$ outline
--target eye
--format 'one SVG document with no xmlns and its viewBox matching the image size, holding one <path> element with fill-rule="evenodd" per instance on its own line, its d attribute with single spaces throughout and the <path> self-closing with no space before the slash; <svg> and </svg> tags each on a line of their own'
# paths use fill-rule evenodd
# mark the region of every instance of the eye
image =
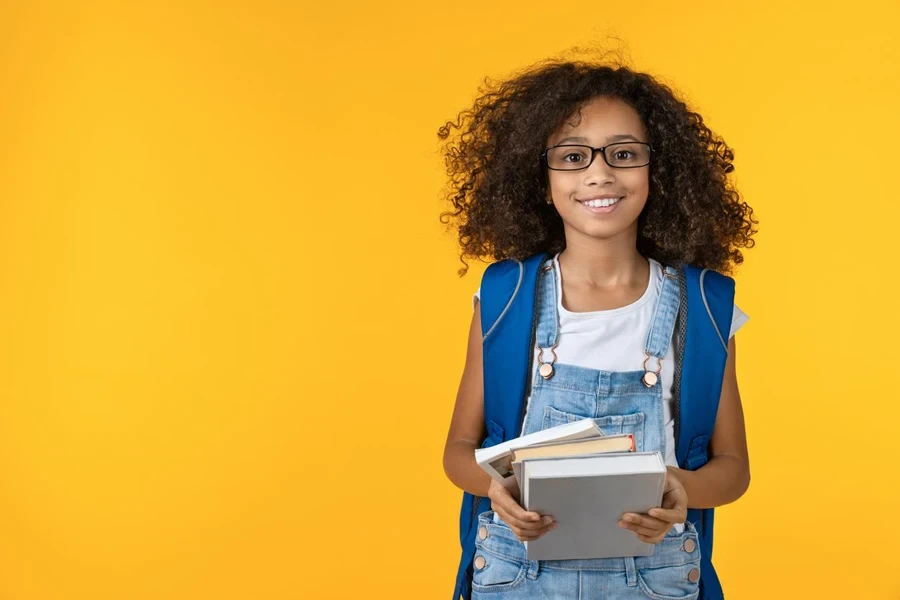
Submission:
<svg viewBox="0 0 900 600">
<path fill-rule="evenodd" d="M 583 154 L 574 152 L 564 155 L 563 160 L 566 162 L 579 162 L 584 159 Z"/>
<path fill-rule="evenodd" d="M 627 160 L 634 157 L 636 155 L 632 152 L 627 150 L 617 150 L 614 154 L 614 158 L 617 160 Z"/>
</svg>

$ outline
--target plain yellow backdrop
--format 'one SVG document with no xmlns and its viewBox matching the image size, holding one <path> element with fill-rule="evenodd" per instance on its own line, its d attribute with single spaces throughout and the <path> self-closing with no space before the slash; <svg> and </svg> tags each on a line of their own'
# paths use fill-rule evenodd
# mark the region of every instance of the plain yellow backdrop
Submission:
<svg viewBox="0 0 900 600">
<path fill-rule="evenodd" d="M 897 268 L 900 5 L 896 2 L 760 2 L 490 3 L 219 1 L 173 2 L 3 2 L 0 16 L 0 600 L 450 598 L 458 556 L 458 490 L 444 477 L 440 458 L 463 361 L 471 304 L 484 264 L 460 280 L 454 237 L 438 221 L 444 177 L 436 129 L 470 104 L 483 77 L 498 78 L 568 48 L 618 36 L 636 66 L 677 87 L 736 151 L 735 181 L 761 222 L 757 245 L 737 272 L 737 302 L 752 318 L 738 336 L 738 368 L 751 449 L 753 482 L 745 498 L 718 511 L 715 560 L 730 600 L 791 598 L 900 599 L 898 495 Z"/>
</svg>

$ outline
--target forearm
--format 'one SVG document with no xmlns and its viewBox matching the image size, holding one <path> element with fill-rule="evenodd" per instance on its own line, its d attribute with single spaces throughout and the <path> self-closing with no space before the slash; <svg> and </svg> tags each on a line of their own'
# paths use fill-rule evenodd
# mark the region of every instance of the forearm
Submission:
<svg viewBox="0 0 900 600">
<path fill-rule="evenodd" d="M 688 499 L 688 508 L 713 508 L 733 502 L 742 496 L 749 487 L 750 477 L 749 466 L 746 461 L 730 455 L 719 455 L 711 458 L 707 464 L 695 471 L 688 471 L 673 467 L 667 467 L 677 476 L 684 486 Z"/>
<path fill-rule="evenodd" d="M 476 444 L 466 441 L 453 441 L 448 444 L 445 450 L 443 458 L 443 466 L 445 472 L 452 483 L 463 490 L 475 495 L 485 497 L 487 496 L 491 478 L 476 462 L 474 454 Z"/>
</svg>

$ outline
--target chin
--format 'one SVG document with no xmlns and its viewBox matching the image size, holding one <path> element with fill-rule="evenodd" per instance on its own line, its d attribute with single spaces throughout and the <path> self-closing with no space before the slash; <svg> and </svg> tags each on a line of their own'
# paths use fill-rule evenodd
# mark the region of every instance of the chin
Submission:
<svg viewBox="0 0 900 600">
<path fill-rule="evenodd" d="M 637 229 L 637 215 L 632 219 L 629 218 L 603 219 L 590 218 L 586 219 L 581 218 L 569 222 L 570 227 L 584 235 L 598 239 L 604 239 L 613 238 L 626 232 L 633 228 Z"/>
</svg>

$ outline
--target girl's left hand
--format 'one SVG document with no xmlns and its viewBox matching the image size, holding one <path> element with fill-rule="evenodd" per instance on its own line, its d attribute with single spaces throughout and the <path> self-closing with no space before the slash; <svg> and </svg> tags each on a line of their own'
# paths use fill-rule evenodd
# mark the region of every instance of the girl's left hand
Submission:
<svg viewBox="0 0 900 600">
<path fill-rule="evenodd" d="M 667 469 L 666 479 L 662 504 L 662 508 L 652 508 L 647 514 L 625 513 L 619 523 L 620 528 L 631 529 L 642 542 L 657 544 L 662 540 L 675 523 L 685 523 L 687 512 L 687 494 L 681 482 L 671 469 Z"/>
</svg>

